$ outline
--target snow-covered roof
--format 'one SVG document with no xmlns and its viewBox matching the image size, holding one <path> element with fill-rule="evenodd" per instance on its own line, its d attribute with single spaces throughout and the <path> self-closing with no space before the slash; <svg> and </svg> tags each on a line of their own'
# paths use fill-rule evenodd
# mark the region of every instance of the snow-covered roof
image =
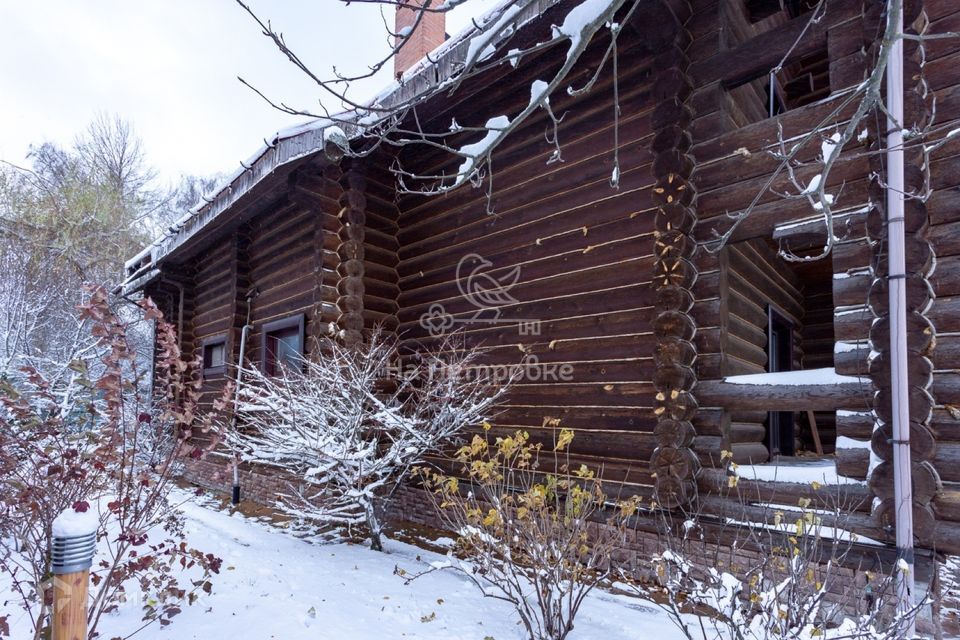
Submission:
<svg viewBox="0 0 960 640">
<path fill-rule="evenodd" d="M 145 276 L 156 270 L 158 263 L 171 255 L 202 229 L 224 216 L 238 199 L 276 170 L 296 160 L 322 152 L 332 142 L 343 147 L 362 133 L 364 120 L 362 114 L 348 112 L 334 116 L 336 122 L 321 118 L 280 131 L 265 140 L 254 153 L 197 204 L 191 211 L 175 223 L 161 236 L 126 263 L 123 291 L 128 294 L 141 288 L 151 279 Z M 450 38 L 406 72 L 399 82 L 393 81 L 368 104 L 382 112 L 422 95 L 453 77 L 469 56 L 476 55 L 472 41 L 481 31 L 479 27 L 508 8 L 516 25 L 523 26 L 533 21 L 562 0 L 504 0 L 464 31 Z M 482 32 L 485 46 L 490 46 L 490 35 L 498 30 L 493 29 Z M 355 121 L 358 126 L 351 126 L 344 121 Z"/>
<path fill-rule="evenodd" d="M 319 119 L 280 131 L 264 141 L 256 151 L 233 172 L 224 179 L 186 214 L 167 229 L 165 233 L 127 262 L 125 266 L 126 276 L 122 287 L 126 294 L 142 287 L 150 279 L 143 277 L 156 269 L 157 263 L 180 247 L 200 230 L 224 214 L 239 198 L 280 167 L 301 158 L 322 151 L 332 143 L 340 147 L 349 144 L 348 137 L 341 128 L 328 120 Z"/>
</svg>

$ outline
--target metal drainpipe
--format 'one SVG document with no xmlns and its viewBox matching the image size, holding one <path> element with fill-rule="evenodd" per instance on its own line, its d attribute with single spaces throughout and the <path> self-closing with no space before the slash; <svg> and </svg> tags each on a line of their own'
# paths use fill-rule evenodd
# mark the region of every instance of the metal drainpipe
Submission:
<svg viewBox="0 0 960 640">
<path fill-rule="evenodd" d="M 914 544 L 912 509 L 912 477 L 910 443 L 910 419 L 908 395 L 906 315 L 906 277 L 905 254 L 903 118 L 903 40 L 899 37 L 903 30 L 902 6 L 894 0 L 888 4 L 888 21 L 894 21 L 896 39 L 892 42 L 886 69 L 887 95 L 887 166 L 888 270 L 892 403 L 896 543 L 901 566 L 906 563 L 905 570 L 898 570 L 896 584 L 899 610 L 903 613 L 909 612 L 913 606 L 914 582 Z M 911 620 L 905 631 L 906 638 L 915 636 L 915 623 Z"/>
<path fill-rule="evenodd" d="M 245 353 L 247 337 L 252 326 L 250 322 L 252 302 L 260 293 L 255 289 L 248 292 L 246 300 L 247 308 L 246 322 L 241 331 L 241 335 L 235 384 L 233 413 L 231 419 L 231 431 L 235 429 L 237 424 L 237 413 L 239 406 L 239 395 L 242 378 L 243 364 Z M 232 464 L 233 481 L 231 499 L 232 505 L 239 505 L 241 496 L 241 491 L 237 456 L 234 454 Z"/>
</svg>

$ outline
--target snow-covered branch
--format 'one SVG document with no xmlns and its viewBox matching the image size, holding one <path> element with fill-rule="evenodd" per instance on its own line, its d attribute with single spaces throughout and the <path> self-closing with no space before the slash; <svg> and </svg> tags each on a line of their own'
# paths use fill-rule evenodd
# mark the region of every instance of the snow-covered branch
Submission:
<svg viewBox="0 0 960 640">
<path fill-rule="evenodd" d="M 514 36 L 530 18 L 525 2 L 505 3 L 475 22 L 467 41 L 455 38 L 425 58 L 427 64 L 436 64 L 439 56 L 465 42 L 463 55 L 439 81 L 414 91 L 402 76 L 398 84 L 371 101 L 356 99 L 353 86 L 358 81 L 372 76 L 385 67 L 406 44 L 406 36 L 417 27 L 426 13 L 444 12 L 466 4 L 468 0 L 427 0 L 421 5 L 390 0 L 371 0 L 367 2 L 417 12 L 413 25 L 407 33 L 389 33 L 396 43 L 389 53 L 355 76 L 336 71 L 324 76 L 309 67 L 285 41 L 282 34 L 241 0 L 237 0 L 279 52 L 320 89 L 322 101 L 331 101 L 346 109 L 341 112 L 324 107 L 317 113 L 274 101 L 255 88 L 250 87 L 276 108 L 288 114 L 321 118 L 354 133 L 361 140 L 352 147 L 351 154 L 363 157 L 383 146 L 395 148 L 419 147 L 427 151 L 439 151 L 454 160 L 453 170 L 424 171 L 419 167 L 407 167 L 398 159 L 393 166 L 399 192 L 432 195 L 446 193 L 467 184 L 481 185 L 485 180 L 492 181 L 491 162 L 494 149 L 542 108 L 553 124 L 553 153 L 544 161 L 555 162 L 561 159 L 557 128 L 560 118 L 550 108 L 550 97 L 559 89 L 575 95 L 590 90 L 593 81 L 578 89 L 567 85 L 567 80 L 589 46 L 604 32 L 609 32 L 605 52 L 595 77 L 615 54 L 620 24 L 613 19 L 621 11 L 626 22 L 641 5 L 641 0 L 584 0 L 571 8 L 551 28 L 550 37 L 528 46 L 514 47 Z M 554 68 L 545 67 L 542 76 L 530 82 L 528 103 L 515 113 L 491 113 L 480 117 L 483 124 L 464 128 L 455 122 L 437 131 L 424 124 L 418 109 L 434 96 L 455 94 L 464 83 L 502 65 L 517 66 L 522 59 L 565 44 L 568 49 Z"/>
<path fill-rule="evenodd" d="M 246 460 L 281 469 L 289 474 L 288 491 L 280 505 L 288 514 L 333 527 L 367 528 L 374 548 L 379 548 L 383 510 L 413 465 L 424 463 L 429 455 L 439 453 L 467 427 L 486 420 L 508 386 L 493 386 L 471 374 L 472 353 L 463 349 L 451 337 L 437 349 L 401 361 L 395 339 L 378 331 L 358 347 L 346 346 L 332 339 L 320 343 L 316 357 L 302 362 L 302 371 L 285 370 L 275 378 L 256 370 L 245 370 L 238 413 L 242 427 L 228 435 L 228 442 Z"/>
</svg>

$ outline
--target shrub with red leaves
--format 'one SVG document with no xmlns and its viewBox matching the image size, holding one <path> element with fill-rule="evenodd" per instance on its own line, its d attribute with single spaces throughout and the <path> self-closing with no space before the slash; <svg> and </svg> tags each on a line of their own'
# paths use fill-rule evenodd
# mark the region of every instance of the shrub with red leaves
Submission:
<svg viewBox="0 0 960 640">
<path fill-rule="evenodd" d="M 100 343 L 97 358 L 68 363 L 73 379 L 67 387 L 54 389 L 37 370 L 25 370 L 16 383 L 0 379 L 0 572 L 6 573 L 33 625 L 35 639 L 47 637 L 52 599 L 49 557 L 53 520 L 66 509 L 99 514 L 98 553 L 91 575 L 89 633 L 92 638 L 103 615 L 133 600 L 126 591 L 139 590 L 144 622 L 166 624 L 187 604 L 210 592 L 212 575 L 219 572 L 220 559 L 190 547 L 184 538 L 182 514 L 167 500 L 178 459 L 203 454 L 218 443 L 217 431 L 209 418 L 202 418 L 196 409 L 199 392 L 197 364 L 183 360 L 174 331 L 149 300 L 141 303 L 143 319 L 154 320 L 157 348 L 153 381 L 128 339 L 128 324 L 111 304 L 105 289 L 92 287 L 79 315 Z M 5 618 L 0 618 L 0 638 L 10 634 Z M 202 448 L 194 443 L 200 433 L 209 433 Z"/>
</svg>

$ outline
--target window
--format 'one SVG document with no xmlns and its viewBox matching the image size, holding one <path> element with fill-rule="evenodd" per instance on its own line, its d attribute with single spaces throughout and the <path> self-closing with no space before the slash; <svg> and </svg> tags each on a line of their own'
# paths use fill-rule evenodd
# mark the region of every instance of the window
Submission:
<svg viewBox="0 0 960 640">
<path fill-rule="evenodd" d="M 202 340 L 202 347 L 203 377 L 205 378 L 211 375 L 216 375 L 224 373 L 226 366 L 226 337 L 222 335 Z"/>
<path fill-rule="evenodd" d="M 279 375 L 282 369 L 300 370 L 304 349 L 304 316 L 301 314 L 296 316 L 268 323 L 263 326 L 262 334 L 263 372 L 270 376 Z"/>
<path fill-rule="evenodd" d="M 728 110 L 735 124 L 740 127 L 799 108 L 827 97 L 831 94 L 829 57 L 825 42 L 823 47 L 809 54 L 791 61 L 772 77 L 767 73 L 737 86 L 728 88 L 732 103 Z"/>
</svg>

